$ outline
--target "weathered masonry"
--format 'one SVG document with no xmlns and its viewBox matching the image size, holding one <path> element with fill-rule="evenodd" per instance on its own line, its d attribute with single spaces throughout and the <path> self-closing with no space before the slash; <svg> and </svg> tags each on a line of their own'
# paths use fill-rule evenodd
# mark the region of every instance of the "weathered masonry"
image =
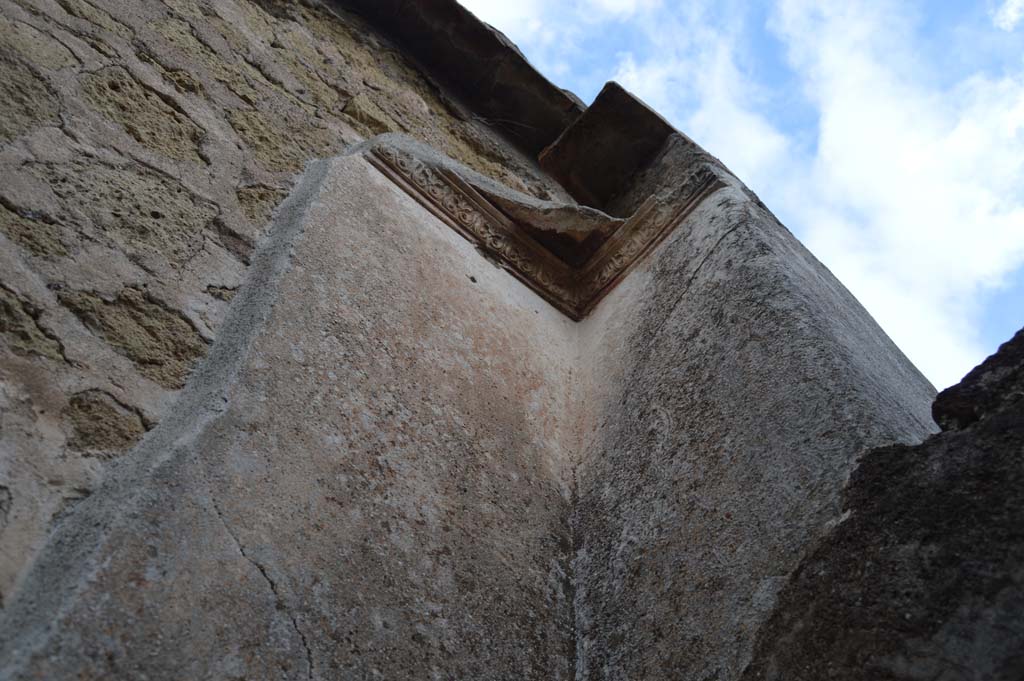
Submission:
<svg viewBox="0 0 1024 681">
<path fill-rule="evenodd" d="M 0 0 L 0 626 L 0 679 L 718 679 L 1021 679 L 1024 672 L 1024 338 L 1019 336 L 934 403 L 934 390 L 836 280 L 725 166 L 613 82 L 588 107 L 538 74 L 508 40 L 452 1 Z"/>
</svg>

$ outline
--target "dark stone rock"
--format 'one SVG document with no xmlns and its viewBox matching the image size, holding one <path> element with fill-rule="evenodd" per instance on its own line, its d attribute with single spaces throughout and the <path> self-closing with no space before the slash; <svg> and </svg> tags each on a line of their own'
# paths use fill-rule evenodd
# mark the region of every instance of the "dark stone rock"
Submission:
<svg viewBox="0 0 1024 681">
<path fill-rule="evenodd" d="M 1013 338 L 1001 346 L 998 352 L 968 373 L 960 383 L 941 392 L 933 405 L 933 417 L 944 430 L 961 429 L 1024 398 L 1024 329 L 1016 333 Z"/>
<path fill-rule="evenodd" d="M 577 97 L 555 86 L 536 70 L 510 40 L 499 31 L 480 21 L 470 12 L 453 0 L 335 0 L 334 4 L 362 15 L 376 28 L 399 44 L 403 51 L 417 59 L 429 74 L 459 96 L 472 112 L 503 133 L 522 150 L 534 156 L 552 142 L 585 108 Z"/>
<path fill-rule="evenodd" d="M 540 155 L 540 166 L 562 184 L 578 202 L 603 210 L 620 191 L 629 186 L 636 173 L 651 163 L 674 130 L 667 121 L 616 83 L 608 82 L 591 106 L 548 147 Z"/>
<path fill-rule="evenodd" d="M 942 393 L 934 410 L 946 430 L 917 445 L 878 448 L 863 458 L 845 493 L 845 519 L 801 564 L 782 593 L 774 613 L 761 632 L 753 663 L 747 668 L 744 679 L 967 679 L 1018 680 L 1024 677 L 1024 401 L 1019 399 L 1024 363 L 1024 334 L 1020 333 L 966 377 L 961 384 Z"/>
</svg>

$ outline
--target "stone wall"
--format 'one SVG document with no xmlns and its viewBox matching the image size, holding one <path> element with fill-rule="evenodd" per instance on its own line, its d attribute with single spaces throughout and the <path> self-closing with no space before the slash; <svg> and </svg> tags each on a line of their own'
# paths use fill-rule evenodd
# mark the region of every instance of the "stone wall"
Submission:
<svg viewBox="0 0 1024 681">
<path fill-rule="evenodd" d="M 562 191 L 416 69 L 406 58 L 357 18 L 324 4 L 241 0 L 143 0 L 0 0 L 0 355 L 0 491 L 8 501 L 0 518 L 0 603 L 14 590 L 25 565 L 39 548 L 53 517 L 95 490 L 107 468 L 165 416 L 198 359 L 208 352 L 272 213 L 308 160 L 333 155 L 362 137 L 386 131 L 405 132 L 509 186 L 541 196 Z"/>
<path fill-rule="evenodd" d="M 570 679 L 574 659 L 570 559 L 571 460 L 577 432 L 563 416 L 574 407 L 576 324 L 475 253 L 471 245 L 402 192 L 358 155 L 313 165 L 278 219 L 214 346 L 171 413 L 95 493 L 59 525 L 0 625 L 0 678 L 218 678 L 299 679 L 375 678 Z"/>
<path fill-rule="evenodd" d="M 800 562 L 759 637 L 753 661 L 742 678 L 746 680 L 817 679 L 825 669 L 829 678 L 847 681 L 869 678 L 929 679 L 1024 679 L 1024 365 L 1024 329 L 958 384 L 938 395 L 933 411 L 943 431 L 916 446 L 899 445 L 877 449 L 864 456 L 844 493 L 842 522 Z"/>
<path fill-rule="evenodd" d="M 933 679 L 989 661 L 993 678 L 1014 678 L 1020 662 L 1019 500 L 1002 487 L 1019 477 L 1019 362 L 994 360 L 940 400 L 935 413 L 946 431 L 933 438 L 932 388 L 842 286 L 723 165 L 613 83 L 588 111 L 531 70 L 513 46 L 451 2 L 422 3 L 405 24 L 395 20 L 399 0 L 347 3 L 418 43 L 401 49 L 332 2 L 1 0 L 0 225 L 0 594 L 0 678 L 521 679 L 661 679 L 818 678 L 820 668 L 853 680 L 868 659 L 878 674 Z M 673 225 L 640 245 L 638 261 L 609 257 L 612 284 L 577 323 L 544 301 L 553 280 L 529 257 L 502 260 L 502 242 L 518 232 L 471 233 L 493 219 L 536 227 L 530 253 L 549 263 L 579 235 L 626 241 L 624 225 Z M 443 92 L 407 55 L 446 65 L 476 51 L 495 50 L 499 70 L 466 108 L 448 72 Z M 504 141 L 484 120 L 518 88 L 529 96 L 516 116 L 539 123 L 527 140 Z M 947 522 L 929 511 L 941 506 L 958 515 Z M 845 636 L 850 622 L 877 633 Z M 372 150 L 397 150 L 391 167 Z"/>
<path fill-rule="evenodd" d="M 585 365 L 582 402 L 587 403 L 572 524 L 577 544 L 574 561 L 579 679 L 736 679 L 750 660 L 755 636 L 774 606 L 776 596 L 803 555 L 840 518 L 839 495 L 860 454 L 879 443 L 917 442 L 935 429 L 928 408 L 935 392 L 852 297 L 740 183 L 734 180 L 710 197 L 581 324 L 582 356 L 600 359 Z"/>
<path fill-rule="evenodd" d="M 839 520 L 839 494 L 860 452 L 877 444 L 918 441 L 934 427 L 928 411 L 932 390 L 842 287 L 733 179 L 715 192 L 582 323 L 573 323 L 480 253 L 355 152 L 312 167 L 277 219 L 210 355 L 171 413 L 101 488 L 58 525 L 0 626 L 9 676 L 163 677 L 185 650 L 190 676 L 284 678 L 422 678 L 424 674 L 486 679 L 737 678 L 750 660 L 755 638 L 800 557 Z"/>
</svg>

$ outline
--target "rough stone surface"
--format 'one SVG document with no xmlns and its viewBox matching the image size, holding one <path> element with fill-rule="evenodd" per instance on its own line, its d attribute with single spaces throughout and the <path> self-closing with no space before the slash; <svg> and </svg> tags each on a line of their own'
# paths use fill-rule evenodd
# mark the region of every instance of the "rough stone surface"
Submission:
<svg viewBox="0 0 1024 681">
<path fill-rule="evenodd" d="M 105 300 L 91 292 L 73 291 L 59 294 L 60 300 L 69 309 L 91 330 L 99 334 L 119 352 L 135 362 L 141 374 L 167 388 L 173 389 L 182 387 L 194 361 L 205 354 L 205 344 L 195 328 L 183 316 L 168 309 L 138 288 L 125 288 L 112 301 Z"/>
<path fill-rule="evenodd" d="M 892 344 L 850 294 L 737 182 L 709 197 L 581 323 L 581 357 L 600 358 L 581 367 L 582 437 L 574 514 L 577 671 L 581 679 L 736 679 L 750 659 L 758 630 L 771 613 L 776 596 L 803 555 L 840 518 L 840 491 L 862 451 L 880 444 L 919 441 L 934 429 L 928 410 L 935 391 Z"/>
<path fill-rule="evenodd" d="M 30 212 L 24 216 L 0 204 L 0 230 L 9 238 L 34 256 L 47 258 L 68 256 L 67 251 L 60 238 L 60 228 L 52 222 Z"/>
<path fill-rule="evenodd" d="M 274 208 L 279 204 L 284 197 L 285 192 L 276 188 L 258 184 L 250 186 L 240 187 L 237 192 L 238 201 L 247 218 L 253 226 L 261 228 L 268 223 L 273 213 Z"/>
<path fill-rule="evenodd" d="M 199 144 L 202 134 L 201 129 L 163 100 L 157 92 L 143 86 L 121 67 L 109 67 L 86 75 L 83 79 L 83 89 L 86 99 L 98 110 L 123 127 L 138 142 L 156 152 L 172 158 L 202 162 L 199 152 Z"/>
<path fill-rule="evenodd" d="M 136 443 L 146 430 L 141 416 L 120 404 L 108 393 L 98 390 L 86 390 L 70 397 L 67 415 L 74 433 L 68 444 L 71 449 L 87 452 L 94 456 L 107 457 L 122 453 Z"/>
<path fill-rule="evenodd" d="M 1005 410 L 1024 399 L 1024 332 L 1019 331 L 1013 338 L 1000 347 L 999 351 L 966 375 L 960 383 L 941 392 L 933 405 L 932 413 L 937 423 L 945 430 L 953 430 L 965 428 L 993 412 Z"/>
<path fill-rule="evenodd" d="M 107 457 L 89 457 L 70 447 L 67 401 L 84 390 L 102 390 L 153 424 L 161 419 L 208 342 L 216 338 L 232 297 L 245 277 L 253 252 L 297 174 L 311 158 L 333 155 L 375 131 L 351 115 L 361 104 L 389 128 L 416 137 L 491 178 L 543 198 L 562 190 L 496 131 L 435 85 L 406 55 L 358 17 L 333 4 L 240 0 L 0 0 L 0 288 L 6 317 L 0 339 L 0 370 L 7 396 L 0 482 L 10 493 L 10 523 L 0 531 L 0 597 L 8 598 L 47 532 L 53 514 L 90 491 L 102 479 Z M 92 312 L 116 310 L 123 291 L 144 291 L 160 304 L 123 305 L 117 331 Z M 154 338 L 169 320 L 184 320 L 173 338 Z M 92 309 L 87 319 L 61 303 Z"/>
<path fill-rule="evenodd" d="M 358 155 L 313 167 L 283 211 L 211 353 L 170 414 L 103 487 L 64 516 L 0 628 L 4 678 L 275 678 L 286 679 L 383 678 L 572 679 L 573 624 L 569 569 L 572 427 L 563 417 L 572 400 L 575 325 L 473 251 L 472 246 L 396 188 Z"/>
<path fill-rule="evenodd" d="M 538 75 L 507 40 L 449 0 L 424 3 L 249 0 L 0 0 L 0 526 L 0 679 L 677 679 L 804 678 L 1017 679 L 1021 671 L 1021 336 L 938 400 L 933 413 L 946 430 L 932 438 L 932 389 L 847 292 L 727 169 L 683 135 L 656 125 L 632 147 L 622 127 L 653 113 L 612 87 L 613 105 L 590 111 Z M 578 325 L 557 312 L 438 217 L 443 195 L 414 199 L 399 185 L 416 178 L 380 171 L 362 156 L 376 143 L 399 144 L 394 134 L 357 144 L 375 132 L 404 133 L 472 197 L 550 237 L 611 236 L 641 205 L 655 220 L 687 215 Z M 568 167 L 597 158 L 620 181 L 590 187 L 601 211 L 580 205 L 531 158 L 577 118 L 608 144 L 597 150 L 565 137 Z M 695 167 L 721 176 L 690 213 L 674 203 Z"/>
<path fill-rule="evenodd" d="M 38 125 L 55 121 L 59 109 L 57 99 L 42 80 L 27 66 L 4 52 L 0 52 L 0 141 L 7 142 Z"/>
<path fill-rule="evenodd" d="M 844 511 L 842 521 L 800 565 L 780 596 L 779 603 L 759 638 L 757 652 L 743 679 L 879 679 L 1024 679 L 1024 477 L 1024 409 L 1020 378 L 1024 373 L 1024 330 L 956 386 L 945 391 L 934 404 L 945 430 L 917 446 L 887 446 L 864 455 L 843 495 Z"/>
<path fill-rule="evenodd" d="M 52 40 L 44 33 L 26 23 L 8 20 L 0 16 L 0 32 L 5 38 L 5 47 L 24 58 L 28 62 L 34 66 L 53 71 L 66 67 L 77 66 L 79 62 L 69 50 L 59 42 Z"/>
<path fill-rule="evenodd" d="M 59 361 L 63 359 L 63 352 L 59 341 L 40 324 L 41 310 L 30 303 L 20 298 L 13 292 L 5 288 L 0 288 L 0 331 L 12 352 L 25 356 L 34 354 Z"/>
<path fill-rule="evenodd" d="M 70 217 L 65 221 L 73 227 L 82 217 L 98 230 L 112 247 L 122 251 L 132 262 L 151 272 L 177 272 L 205 248 L 205 237 L 214 238 L 212 222 L 216 214 L 215 206 L 188 191 L 178 182 L 150 171 L 132 166 L 115 166 L 92 162 L 73 162 L 65 165 L 48 164 L 30 168 L 30 172 L 47 184 L 50 190 L 58 199 L 61 210 Z"/>
</svg>

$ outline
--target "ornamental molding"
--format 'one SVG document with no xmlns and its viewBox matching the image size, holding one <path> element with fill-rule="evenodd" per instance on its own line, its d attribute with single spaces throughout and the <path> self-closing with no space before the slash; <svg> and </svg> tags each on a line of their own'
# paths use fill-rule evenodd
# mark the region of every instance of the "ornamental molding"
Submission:
<svg viewBox="0 0 1024 681">
<path fill-rule="evenodd" d="M 578 267 L 567 264 L 534 238 L 525 228 L 533 226 L 511 219 L 451 165 L 423 158 L 414 152 L 385 142 L 370 145 L 364 157 L 395 184 L 442 221 L 474 245 L 484 254 L 573 320 L 579 321 L 587 316 L 601 299 L 611 291 L 640 260 L 660 243 L 706 198 L 723 185 L 713 167 L 703 164 L 692 171 L 674 192 L 669 205 L 650 197 L 610 235 L 597 251 Z"/>
</svg>

